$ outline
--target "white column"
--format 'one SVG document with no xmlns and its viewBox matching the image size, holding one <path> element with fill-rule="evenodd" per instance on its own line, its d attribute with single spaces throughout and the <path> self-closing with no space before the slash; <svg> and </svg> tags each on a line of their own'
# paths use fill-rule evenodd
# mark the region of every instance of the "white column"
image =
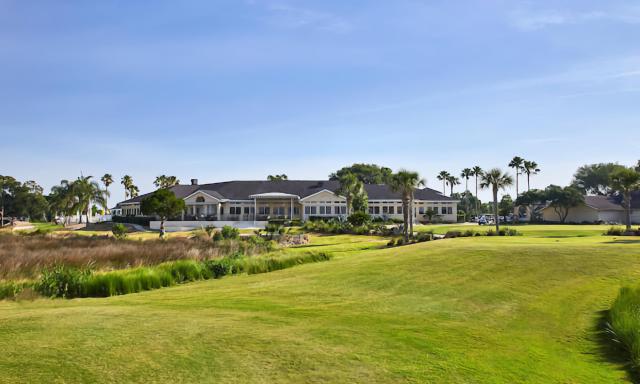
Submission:
<svg viewBox="0 0 640 384">
<path fill-rule="evenodd" d="M 256 225 L 257 209 L 257 200 L 254 196 L 254 218 L 253 223 L 254 221 L 254 226 Z"/>
<path fill-rule="evenodd" d="M 293 218 L 293 213 L 294 209 L 293 202 L 293 198 L 291 198 L 290 203 L 290 220 L 294 219 Z"/>
</svg>

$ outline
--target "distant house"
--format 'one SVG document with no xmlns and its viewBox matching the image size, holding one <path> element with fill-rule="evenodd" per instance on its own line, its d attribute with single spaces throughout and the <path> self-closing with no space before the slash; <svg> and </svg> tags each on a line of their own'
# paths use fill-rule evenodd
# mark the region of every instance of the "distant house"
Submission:
<svg viewBox="0 0 640 384">
<path fill-rule="evenodd" d="M 568 223 L 585 223 L 583 222 L 594 223 L 602 222 L 609 223 L 623 223 L 625 220 L 625 211 L 620 198 L 608 196 L 585 196 L 585 203 L 577 207 L 570 208 L 566 221 Z M 555 211 L 553 207 L 548 206 L 542 209 L 542 217 L 545 222 L 560 222 L 559 216 Z M 632 215 L 632 222 L 640 222 L 640 210 L 636 209 L 637 214 Z M 637 197 L 638 201 L 634 202 L 632 197 L 632 204 L 640 208 L 640 193 Z"/>
<path fill-rule="evenodd" d="M 269 219 L 296 219 L 305 220 L 315 218 L 346 218 L 346 199 L 338 193 L 340 185 L 338 181 L 324 180 L 249 181 L 233 181 L 205 184 L 198 184 L 197 179 L 193 179 L 190 185 L 177 185 L 170 188 L 176 196 L 184 200 L 187 206 L 181 217 L 167 225 L 182 228 L 198 228 L 205 225 L 233 225 L 239 227 L 262 227 Z M 411 212 L 416 222 L 426 221 L 426 212 L 430 209 L 436 212 L 440 220 L 454 223 L 457 219 L 457 201 L 433 189 L 425 188 L 414 190 L 415 200 Z M 388 185 L 364 185 L 368 196 L 369 212 L 372 216 L 399 220 L 403 218 L 401 195 L 391 190 Z M 126 216 L 141 216 L 140 203 L 148 194 L 117 203 L 116 210 Z"/>
</svg>

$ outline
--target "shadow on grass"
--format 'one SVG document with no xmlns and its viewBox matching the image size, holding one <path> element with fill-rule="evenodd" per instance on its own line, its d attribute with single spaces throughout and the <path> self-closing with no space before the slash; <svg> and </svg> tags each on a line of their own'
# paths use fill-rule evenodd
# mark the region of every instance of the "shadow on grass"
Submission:
<svg viewBox="0 0 640 384">
<path fill-rule="evenodd" d="M 614 340 L 614 335 L 608 330 L 608 310 L 603 310 L 598 313 L 596 324 L 594 331 L 594 337 L 599 347 L 596 352 L 601 359 L 603 361 L 615 364 L 619 366 L 625 370 L 630 381 L 635 384 L 640 384 L 640 373 L 632 365 L 628 351 L 618 342 Z"/>
<path fill-rule="evenodd" d="M 609 241 L 605 242 L 605 244 L 640 244 L 640 239 L 630 240 L 632 239 L 616 239 Z"/>
</svg>

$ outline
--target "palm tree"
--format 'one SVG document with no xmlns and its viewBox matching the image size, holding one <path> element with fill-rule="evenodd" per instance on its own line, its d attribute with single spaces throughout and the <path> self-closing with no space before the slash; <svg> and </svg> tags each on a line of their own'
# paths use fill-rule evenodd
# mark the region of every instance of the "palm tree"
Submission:
<svg viewBox="0 0 640 384">
<path fill-rule="evenodd" d="M 418 173 L 400 169 L 396 174 L 392 175 L 390 186 L 393 191 L 402 193 L 403 215 L 404 226 L 403 230 L 405 241 L 406 243 L 409 239 L 409 232 L 413 238 L 413 209 L 414 191 L 421 186 L 425 185 L 425 181 L 419 177 Z"/>
<path fill-rule="evenodd" d="M 133 180 L 131 176 L 127 175 L 126 175 L 121 178 L 121 183 L 124 187 L 125 191 L 125 199 L 127 199 L 132 196 L 130 196 L 130 191 L 131 187 L 133 184 Z"/>
<path fill-rule="evenodd" d="M 437 179 L 442 181 L 443 183 L 443 195 L 447 194 L 446 193 L 446 184 L 448 179 L 451 175 L 446 171 L 442 171 L 438 174 Z"/>
<path fill-rule="evenodd" d="M 74 207 L 76 206 L 76 197 L 72 188 L 73 183 L 66 180 L 62 180 L 59 185 L 54 186 L 51 188 L 50 201 L 50 205 L 56 216 L 61 213 L 64 218 L 63 224 L 68 224 L 70 216 L 73 214 Z"/>
<path fill-rule="evenodd" d="M 347 210 L 347 216 L 351 214 L 353 199 L 360 194 L 364 193 L 364 186 L 362 182 L 354 174 L 349 172 L 344 174 L 339 178 L 340 186 L 337 192 L 340 195 L 344 196 L 346 200 Z"/>
<path fill-rule="evenodd" d="M 73 193 L 76 197 L 75 211 L 80 212 L 80 223 L 82 223 L 82 214 L 85 214 L 87 225 L 89 222 L 89 210 L 92 203 L 97 203 L 101 205 L 106 209 L 107 203 L 107 198 L 109 195 L 108 191 L 102 190 L 97 182 L 92 180 L 92 176 L 82 176 L 72 183 L 72 189 Z"/>
<path fill-rule="evenodd" d="M 461 184 L 459 179 L 456 177 L 452 175 L 450 175 L 447 179 L 446 181 L 448 185 L 449 185 L 451 189 L 450 196 L 453 194 L 453 190 L 454 186 Z"/>
<path fill-rule="evenodd" d="M 105 185 L 105 192 L 106 190 L 108 195 L 108 188 L 113 182 L 113 178 L 111 174 L 105 173 L 101 178 L 102 183 Z M 105 210 L 105 214 L 107 212 L 106 208 Z"/>
<path fill-rule="evenodd" d="M 508 165 L 508 166 L 515 169 L 516 179 L 516 199 L 519 195 L 519 174 L 521 173 L 523 165 L 525 161 L 524 159 L 518 156 L 514 156 Z"/>
<path fill-rule="evenodd" d="M 621 193 L 624 197 L 625 213 L 625 222 L 627 231 L 631 230 L 631 219 L 630 215 L 631 211 L 631 192 L 639 188 L 640 186 L 640 174 L 632 168 L 624 168 L 616 171 L 610 176 L 613 189 Z"/>
<path fill-rule="evenodd" d="M 478 178 L 482 176 L 483 172 L 482 168 L 478 166 L 474 166 L 472 169 L 472 175 L 475 176 L 475 183 L 476 211 L 476 215 L 480 214 L 479 213 L 479 209 L 478 204 L 479 201 L 478 196 Z"/>
<path fill-rule="evenodd" d="M 138 196 L 139 194 L 139 188 L 135 185 L 131 185 L 129 191 L 129 195 L 130 193 L 131 198 L 134 198 Z"/>
<path fill-rule="evenodd" d="M 530 188 L 530 176 L 538 174 L 540 171 L 539 167 L 538 169 L 538 164 L 534 161 L 524 161 L 522 168 L 521 168 L 523 173 L 527 175 L 527 189 L 529 192 Z"/>
<path fill-rule="evenodd" d="M 481 184 L 480 183 L 481 188 L 486 189 L 491 188 L 493 193 L 493 204 L 496 227 L 496 231 L 499 231 L 498 201 L 498 191 L 507 188 L 513 184 L 513 178 L 509 174 L 503 173 L 501 169 L 497 168 L 494 168 L 487 172 L 482 175 Z"/>
<path fill-rule="evenodd" d="M 464 168 L 461 173 L 461 176 L 464 180 L 465 178 L 465 191 L 469 191 L 468 185 L 468 181 L 473 174 L 473 173 L 472 169 L 468 168 Z"/>
<path fill-rule="evenodd" d="M 172 176 L 160 175 L 162 176 L 157 176 L 153 184 L 158 188 L 162 188 L 164 189 L 172 187 L 180 183 L 179 178 L 178 180 L 176 176 Z"/>
</svg>

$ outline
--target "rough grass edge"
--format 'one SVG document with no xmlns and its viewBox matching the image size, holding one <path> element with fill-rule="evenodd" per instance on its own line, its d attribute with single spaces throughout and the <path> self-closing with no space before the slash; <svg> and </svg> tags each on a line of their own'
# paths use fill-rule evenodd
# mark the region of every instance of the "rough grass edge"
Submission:
<svg viewBox="0 0 640 384">
<path fill-rule="evenodd" d="M 608 316 L 607 331 L 611 334 L 613 341 L 622 345 L 629 354 L 630 361 L 636 373 L 640 373 L 640 287 L 630 287 L 626 286 L 621 288 L 617 296 L 610 309 Z"/>
<path fill-rule="evenodd" d="M 299 255 L 259 257 L 228 257 L 204 261 L 182 260 L 164 263 L 151 267 L 144 267 L 100 273 L 95 273 L 91 271 L 59 266 L 43 271 L 41 279 L 33 285 L 36 291 L 47 297 L 75 298 L 80 297 L 106 297 L 134 293 L 176 285 L 199 280 L 217 279 L 227 275 L 246 273 L 251 274 L 265 273 L 304 264 L 330 260 L 332 255 L 326 252 L 310 252 Z M 11 286 L 7 284 L 6 292 L 11 291 Z"/>
</svg>

